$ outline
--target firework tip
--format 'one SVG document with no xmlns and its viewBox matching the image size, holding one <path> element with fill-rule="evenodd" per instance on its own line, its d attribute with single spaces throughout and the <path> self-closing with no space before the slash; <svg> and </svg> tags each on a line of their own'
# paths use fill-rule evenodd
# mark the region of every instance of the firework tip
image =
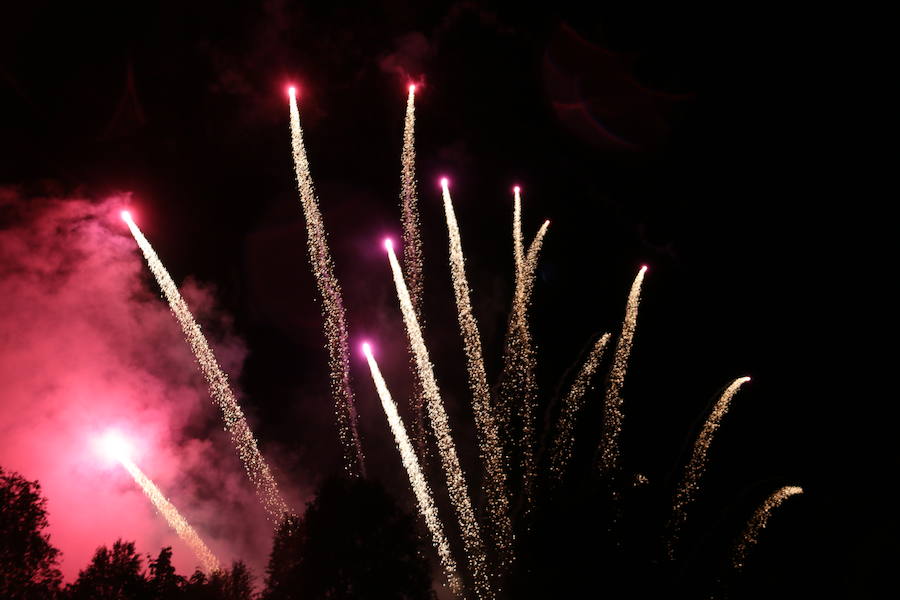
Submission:
<svg viewBox="0 0 900 600">
<path fill-rule="evenodd" d="M 132 216 L 129 210 L 123 210 L 119 213 L 123 221 L 128 222 L 132 220 Z"/>
<path fill-rule="evenodd" d="M 640 271 L 642 272 L 646 272 L 648 269 L 649 268 L 647 264 L 643 264 L 641 267 Z"/>
<path fill-rule="evenodd" d="M 389 238 L 385 238 L 383 242 L 385 249 L 389 251 L 393 250 L 393 243 L 391 239 Z"/>
<path fill-rule="evenodd" d="M 441 187 L 445 188 L 449 186 L 449 181 L 447 177 L 441 177 L 440 179 L 440 183 Z"/>
<path fill-rule="evenodd" d="M 288 86 L 287 90 L 288 96 L 292 98 L 296 96 L 296 88 L 294 85 L 289 85 L 291 86 Z"/>
<path fill-rule="evenodd" d="M 110 430 L 100 439 L 100 447 L 104 455 L 111 459 L 120 461 L 128 458 L 130 451 L 130 445 L 126 439 L 117 430 Z"/>
<path fill-rule="evenodd" d="M 361 348 L 363 352 L 367 357 L 372 355 L 371 344 L 367 341 L 366 341 L 362 343 Z"/>
<path fill-rule="evenodd" d="M 519 194 L 521 190 L 520 186 L 519 185 L 515 185 L 513 188 L 513 190 L 515 194 Z"/>
<path fill-rule="evenodd" d="M 409 84 L 408 89 L 410 94 L 414 94 L 416 90 L 416 84 Z"/>
</svg>

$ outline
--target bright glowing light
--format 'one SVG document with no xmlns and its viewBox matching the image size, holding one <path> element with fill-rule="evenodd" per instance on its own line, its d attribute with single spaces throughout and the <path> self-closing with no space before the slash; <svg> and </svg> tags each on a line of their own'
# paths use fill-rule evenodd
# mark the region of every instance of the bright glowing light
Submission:
<svg viewBox="0 0 900 600">
<path fill-rule="evenodd" d="M 707 456 L 714 435 L 730 406 L 731 400 L 743 384 L 750 381 L 750 377 L 743 377 L 734 380 L 723 392 L 713 407 L 696 439 L 690 459 L 685 467 L 684 475 L 675 492 L 673 504 L 673 513 L 669 523 L 670 534 L 667 540 L 667 551 L 670 559 L 674 559 L 675 547 L 681 529 L 687 517 L 687 507 L 693 500 L 700 486 L 700 480 L 706 468 Z"/>
<path fill-rule="evenodd" d="M 519 194 L 521 190 L 520 186 L 517 185 L 513 187 L 513 189 L 514 193 Z"/>
<path fill-rule="evenodd" d="M 439 390 L 433 368 L 418 319 L 412 305 L 410 295 L 399 264 L 393 250 L 389 246 L 388 256 L 410 346 L 413 350 L 430 420 L 435 436 L 450 498 L 456 512 L 468 560 L 475 582 L 475 590 L 480 599 L 494 598 L 494 592 L 490 584 L 487 568 L 487 560 L 479 528 L 468 492 L 464 474 L 460 466 L 448 419 Z"/>
<path fill-rule="evenodd" d="M 450 589 L 458 596 L 462 597 L 462 583 L 438 514 L 433 497 L 403 423 L 377 364 L 371 353 L 369 343 L 364 343 L 363 348 L 367 358 L 373 380 L 398 448 L 420 511 L 432 536 L 433 542 L 437 549 L 441 563 L 444 567 Z"/>
<path fill-rule="evenodd" d="M 206 379 L 212 397 L 221 410 L 226 429 L 230 434 L 236 450 L 243 463 L 246 472 L 256 488 L 257 496 L 273 522 L 278 523 L 291 511 L 281 496 L 276 481 L 258 448 L 257 442 L 231 389 L 227 377 L 218 364 L 214 354 L 174 282 L 149 242 L 134 222 L 129 220 L 128 226 L 166 298 L 173 314 L 177 319 Z"/>
<path fill-rule="evenodd" d="M 500 559 L 500 570 L 510 567 L 513 557 L 513 531 L 509 513 L 505 461 L 490 399 L 490 391 L 484 366 L 483 353 L 477 322 L 473 313 L 470 300 L 470 291 L 464 267 L 465 263 L 458 224 L 448 188 L 443 187 L 443 201 L 449 236 L 449 255 L 454 292 L 458 311 L 458 321 L 465 348 L 470 389 L 472 393 L 481 459 L 486 471 L 485 482 L 491 534 Z"/>
<path fill-rule="evenodd" d="M 117 431 L 109 431 L 100 439 L 100 447 L 103 453 L 110 459 L 118 461 L 128 459 L 131 453 L 131 446 L 122 434 Z"/>
<path fill-rule="evenodd" d="M 126 210 L 122 210 L 120 214 L 122 219 L 127 223 L 131 221 L 132 221 L 132 217 L 130 211 Z"/>
<path fill-rule="evenodd" d="M 410 84 L 408 89 L 410 94 L 414 94 L 416 90 L 416 85 L 414 84 Z"/>
<path fill-rule="evenodd" d="M 440 185 L 444 188 L 448 187 L 449 183 L 449 182 L 448 178 L 444 177 L 443 176 L 440 180 Z"/>
<path fill-rule="evenodd" d="M 363 352 L 366 357 L 370 357 L 372 353 L 370 344 L 367 342 L 363 342 L 361 346 Z"/>
<path fill-rule="evenodd" d="M 295 98 L 296 94 L 296 90 L 295 86 L 289 86 L 287 89 L 288 94 L 290 98 Z"/>
<path fill-rule="evenodd" d="M 390 238 L 386 238 L 383 243 L 384 248 L 389 251 L 393 250 L 393 243 L 391 239 Z"/>
<path fill-rule="evenodd" d="M 310 167 L 305 150 L 299 112 L 296 100 L 292 95 L 290 99 L 290 120 L 291 140 L 296 179 L 307 231 L 307 248 L 310 264 L 322 303 L 323 327 L 329 355 L 329 372 L 336 419 L 343 453 L 345 471 L 352 477 L 365 477 L 365 459 L 360 441 L 357 423 L 358 419 L 350 376 L 350 357 L 349 338 L 340 282 L 334 272 L 334 266 L 328 244 L 326 231 L 315 193 Z"/>
</svg>

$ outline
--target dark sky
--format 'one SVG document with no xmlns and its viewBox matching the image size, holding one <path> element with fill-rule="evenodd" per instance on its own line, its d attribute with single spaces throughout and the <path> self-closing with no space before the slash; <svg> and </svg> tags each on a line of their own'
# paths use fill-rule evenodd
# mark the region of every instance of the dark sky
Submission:
<svg viewBox="0 0 900 600">
<path fill-rule="evenodd" d="M 353 341 L 369 336 L 383 346 L 382 366 L 402 403 L 408 387 L 402 325 L 379 239 L 399 232 L 399 158 L 407 82 L 417 81 L 417 138 L 419 189 L 425 242 L 427 333 L 461 446 L 474 444 L 446 260 L 446 238 L 436 180 L 449 175 L 492 379 L 498 371 L 502 331 L 511 293 L 511 184 L 523 185 L 526 232 L 552 218 L 536 288 L 533 326 L 540 355 L 539 379 L 546 398 L 592 334 L 617 328 L 629 286 L 640 264 L 649 264 L 631 371 L 626 386 L 626 464 L 656 479 L 665 477 L 706 405 L 731 378 L 753 375 L 716 439 L 704 505 L 712 522 L 780 485 L 797 483 L 807 488 L 806 513 L 794 512 L 769 560 L 775 565 L 789 552 L 809 553 L 803 577 L 835 564 L 844 569 L 822 579 L 849 587 L 874 562 L 879 538 L 865 516 L 848 517 L 869 472 L 853 462 L 864 437 L 840 392 L 810 382 L 824 373 L 810 368 L 832 328 L 851 324 L 844 315 L 824 324 L 815 317 L 823 290 L 815 264 L 831 252 L 807 211 L 812 199 L 799 159 L 809 145 L 802 58 L 793 51 L 778 15 L 749 15 L 751 9 L 597 5 L 587 10 L 561 1 L 534 8 L 516 2 L 491 7 L 479 3 L 269 3 L 18 3 L 0 18 L 0 181 L 36 193 L 103 195 L 130 190 L 139 223 L 178 282 L 189 275 L 213 284 L 250 351 L 240 383 L 263 443 L 277 444 L 305 474 L 323 475 L 339 464 L 314 282 L 305 257 L 305 233 L 291 166 L 285 84 L 299 85 L 306 144 L 349 315 Z M 363 438 L 372 471 L 406 501 L 408 492 L 364 364 L 353 364 Z"/>
</svg>

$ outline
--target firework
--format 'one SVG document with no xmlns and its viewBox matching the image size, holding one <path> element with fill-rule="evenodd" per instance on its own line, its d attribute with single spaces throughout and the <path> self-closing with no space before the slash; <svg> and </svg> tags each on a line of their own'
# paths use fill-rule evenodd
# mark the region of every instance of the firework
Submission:
<svg viewBox="0 0 900 600">
<path fill-rule="evenodd" d="M 413 307 L 421 326 L 424 322 L 422 312 L 423 276 L 423 258 L 420 231 L 415 169 L 415 85 L 410 85 L 407 103 L 403 137 L 403 146 L 401 160 L 401 210 L 403 265 Z M 414 393 L 409 397 L 412 416 L 412 436 L 420 458 L 424 459 L 427 451 L 423 393 L 421 381 L 416 377 Z M 416 373 L 414 352 L 409 348 L 412 371 Z"/>
<path fill-rule="evenodd" d="M 450 589 L 457 595 L 462 595 L 462 584 L 434 502 L 433 497 L 405 428 L 368 343 L 363 343 L 363 351 L 367 359 L 373 380 L 407 473 L 421 513 L 430 532 L 446 574 Z"/>
<path fill-rule="evenodd" d="M 148 241 L 126 211 L 121 214 L 136 241 L 141 249 L 150 269 L 161 288 L 197 360 L 209 387 L 210 394 L 221 409 L 226 429 L 230 435 L 248 476 L 253 483 L 258 497 L 272 521 L 278 522 L 291 511 L 280 494 L 275 480 L 266 461 L 262 456 L 248 423 L 230 387 L 227 377 L 221 369 L 199 326 L 194 319 L 187 305 L 180 294 L 176 285 Z"/>
<path fill-rule="evenodd" d="M 460 466 L 450 427 L 428 353 L 401 269 L 394 253 L 391 241 L 386 239 L 385 244 L 409 341 L 414 351 L 418 374 L 421 379 L 429 418 L 435 435 L 451 501 L 457 514 L 464 544 L 475 583 L 475 590 L 480 598 L 493 598 L 494 594 L 488 579 L 487 563 L 481 536 L 468 493 L 464 475 Z"/>
<path fill-rule="evenodd" d="M 513 532 L 509 514 L 509 500 L 507 494 L 503 452 L 493 414 L 484 364 L 482 347 L 477 323 L 470 302 L 470 292 L 465 272 L 464 259 L 459 230 L 450 195 L 447 180 L 442 179 L 442 194 L 449 235 L 449 252 L 452 277 L 458 312 L 459 327 L 464 341 L 469 381 L 472 394 L 481 458 L 485 467 L 488 508 L 494 542 L 501 564 L 501 569 L 512 561 Z"/>
<path fill-rule="evenodd" d="M 724 391 L 713 407 L 702 428 L 695 442 L 690 459 L 685 468 L 684 475 L 676 490 L 673 505 L 673 515 L 670 522 L 670 536 L 667 542 L 667 549 L 670 559 L 674 557 L 674 549 L 678 534 L 686 519 L 686 509 L 699 487 L 699 481 L 705 469 L 708 451 L 714 435 L 729 408 L 731 400 L 743 384 L 749 381 L 750 377 L 743 377 L 734 380 Z"/>
<path fill-rule="evenodd" d="M 583 404 L 584 398 L 604 354 L 610 336 L 607 332 L 599 338 L 592 348 L 573 381 L 569 390 L 562 402 L 556 435 L 552 444 L 551 464 L 550 468 L 552 477 L 556 483 L 561 482 L 573 451 L 575 419 Z"/>
<path fill-rule="evenodd" d="M 768 497 L 752 516 L 734 548 L 732 563 L 735 569 L 741 570 L 745 564 L 748 552 L 757 542 L 761 532 L 766 526 L 772 511 L 792 496 L 804 493 L 800 486 L 784 486 Z"/>
<path fill-rule="evenodd" d="M 304 145 L 294 87 L 289 89 L 291 138 L 296 177 L 307 229 L 308 252 L 312 269 L 322 301 L 323 322 L 329 354 L 330 377 L 340 438 L 342 443 L 346 471 L 352 476 L 365 475 L 364 458 L 358 434 L 357 419 L 353 392 L 350 383 L 350 361 L 347 328 L 340 284 L 335 275 L 324 226 L 315 193 Z"/>
<path fill-rule="evenodd" d="M 621 431 L 623 419 L 621 395 L 636 326 L 641 286 L 647 267 L 642 266 L 632 284 L 627 303 L 625 316 L 616 346 L 613 364 L 611 368 L 605 394 L 604 417 L 598 465 L 602 473 L 611 474 L 618 466 L 620 454 L 618 437 Z"/>
<path fill-rule="evenodd" d="M 536 469 L 534 457 L 537 386 L 534 372 L 536 360 L 528 322 L 528 311 L 539 252 L 550 222 L 544 221 L 525 255 L 521 229 L 521 211 L 520 188 L 515 187 L 513 230 L 514 256 L 516 265 L 514 297 L 507 330 L 503 359 L 503 365 L 496 414 L 501 437 L 505 439 L 513 439 L 511 419 L 513 406 L 519 407 L 518 417 L 521 429 L 518 449 L 523 495 L 530 504 Z"/>
<path fill-rule="evenodd" d="M 220 564 L 217 558 L 177 509 L 131 459 L 129 455 L 127 442 L 115 433 L 110 431 L 101 441 L 104 452 L 112 458 L 118 461 L 133 478 L 176 534 L 185 542 L 199 560 L 204 571 L 210 573 L 219 569 Z"/>
</svg>

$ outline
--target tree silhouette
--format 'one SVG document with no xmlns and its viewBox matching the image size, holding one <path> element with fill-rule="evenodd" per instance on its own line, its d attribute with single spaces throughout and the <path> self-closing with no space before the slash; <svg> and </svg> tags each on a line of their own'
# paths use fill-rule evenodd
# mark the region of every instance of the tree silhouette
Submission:
<svg viewBox="0 0 900 600">
<path fill-rule="evenodd" d="M 149 568 L 150 577 L 148 581 L 148 586 L 151 596 L 156 600 L 172 600 L 184 597 L 184 590 L 186 582 L 185 578 L 177 574 L 172 562 L 172 547 L 163 547 L 156 559 L 150 559 Z"/>
<path fill-rule="evenodd" d="M 317 598 L 342 599 L 394 599 L 407 600 L 432 598 L 428 565 L 423 556 L 412 516 L 402 510 L 381 485 L 373 481 L 330 478 L 323 483 L 301 519 L 287 519 L 276 533 L 268 569 L 263 600 L 285 600 Z"/>
<path fill-rule="evenodd" d="M 235 561 L 230 569 L 214 571 L 210 577 L 203 598 L 209 597 L 218 600 L 250 600 L 254 597 L 253 588 L 253 575 L 242 561 Z"/>
<path fill-rule="evenodd" d="M 143 600 L 149 596 L 149 584 L 143 573 L 141 558 L 136 552 L 134 542 L 125 542 L 120 539 L 115 542 L 111 550 L 104 546 L 97 549 L 89 566 L 81 571 L 75 583 L 68 586 L 67 591 L 71 600 Z"/>
<path fill-rule="evenodd" d="M 48 525 L 45 499 L 41 494 L 40 485 L 35 481 L 28 481 L 17 473 L 6 473 L 0 466 L 0 598 L 11 600 L 22 598 L 38 600 L 55 597 L 62 580 L 61 573 L 56 567 L 61 552 L 50 544 L 50 536 L 44 532 Z"/>
</svg>

